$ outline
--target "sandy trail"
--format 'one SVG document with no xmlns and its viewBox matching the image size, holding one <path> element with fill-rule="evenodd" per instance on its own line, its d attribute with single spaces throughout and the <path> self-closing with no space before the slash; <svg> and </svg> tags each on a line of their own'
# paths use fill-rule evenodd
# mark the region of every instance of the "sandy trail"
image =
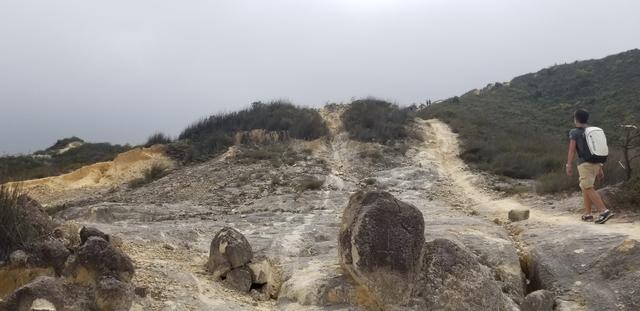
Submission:
<svg viewBox="0 0 640 311">
<path fill-rule="evenodd" d="M 566 213 L 550 210 L 530 208 L 513 198 L 500 198 L 478 187 L 476 182 L 480 176 L 475 175 L 459 157 L 459 146 L 457 134 L 453 133 L 447 124 L 435 119 L 429 120 L 416 120 L 424 130 L 426 135 L 425 151 L 435 158 L 440 173 L 450 178 L 457 192 L 462 194 L 480 214 L 490 217 L 504 218 L 510 209 L 521 208 L 530 209 L 530 219 L 534 222 L 541 222 L 551 225 L 574 226 L 591 226 L 590 230 L 604 234 L 617 234 L 624 235 L 634 239 L 640 239 L 640 227 L 632 223 L 616 223 L 615 219 L 610 221 L 606 225 L 586 224 L 579 219 L 579 215 Z"/>
</svg>

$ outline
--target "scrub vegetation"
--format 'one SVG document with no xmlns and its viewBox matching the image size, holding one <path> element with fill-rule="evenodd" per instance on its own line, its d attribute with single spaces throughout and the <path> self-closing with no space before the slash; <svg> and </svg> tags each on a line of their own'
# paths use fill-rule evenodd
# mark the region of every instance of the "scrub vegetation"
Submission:
<svg viewBox="0 0 640 311">
<path fill-rule="evenodd" d="M 538 180 L 538 191 L 544 193 L 578 189 L 575 178 L 569 179 L 563 176 L 569 130 L 573 127 L 572 113 L 580 107 L 590 111 L 592 124 L 603 128 L 608 136 L 611 154 L 605 168 L 605 184 L 614 184 L 626 180 L 626 173 L 620 162 L 623 158 L 621 150 L 623 135 L 620 125 L 640 120 L 640 51 L 636 49 L 597 60 L 582 61 L 550 67 L 537 72 L 517 77 L 508 83 L 494 83 L 480 90 L 473 90 L 463 95 L 430 105 L 419 112 L 422 118 L 437 118 L 447 122 L 460 137 L 463 143 L 461 157 L 473 167 L 501 175 L 517 178 L 532 178 Z M 639 166 L 637 160 L 632 166 Z"/>
</svg>

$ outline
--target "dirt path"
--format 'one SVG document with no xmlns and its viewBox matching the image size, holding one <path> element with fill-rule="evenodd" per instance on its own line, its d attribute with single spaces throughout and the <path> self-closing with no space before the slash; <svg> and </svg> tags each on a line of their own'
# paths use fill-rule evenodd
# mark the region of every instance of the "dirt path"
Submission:
<svg viewBox="0 0 640 311">
<path fill-rule="evenodd" d="M 459 157 L 459 146 L 457 136 L 445 123 L 435 119 L 425 121 L 417 120 L 424 129 L 428 140 L 426 146 L 435 158 L 439 172 L 453 181 L 453 187 L 474 205 L 474 207 L 480 214 L 503 219 L 511 209 L 523 208 L 530 209 L 530 218 L 532 222 L 540 222 L 551 225 L 574 226 L 590 226 L 590 230 L 604 234 L 615 234 L 624 235 L 634 239 L 640 239 L 640 226 L 632 223 L 617 223 L 614 219 L 605 225 L 586 224 L 579 219 L 579 215 L 573 214 L 568 215 L 562 212 L 536 208 L 531 208 L 512 198 L 499 198 L 495 195 L 476 186 L 480 177 L 473 173 Z"/>
</svg>

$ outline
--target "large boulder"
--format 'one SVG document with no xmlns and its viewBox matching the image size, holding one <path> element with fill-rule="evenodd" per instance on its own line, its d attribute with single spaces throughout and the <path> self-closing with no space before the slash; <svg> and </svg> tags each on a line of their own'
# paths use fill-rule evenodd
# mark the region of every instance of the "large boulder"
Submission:
<svg viewBox="0 0 640 311">
<path fill-rule="evenodd" d="M 32 282 L 19 288 L 5 299 L 7 300 L 1 303 L 0 304 L 0 311 L 31 311 L 34 302 L 39 302 L 46 301 L 54 306 L 58 310 L 64 310 L 65 301 L 63 288 L 61 280 L 51 277 L 39 277 Z"/>
<path fill-rule="evenodd" d="M 75 261 L 75 268 L 80 269 L 84 269 L 89 272 L 92 279 L 96 280 L 102 277 L 112 277 L 124 282 L 128 282 L 132 279 L 134 272 L 134 266 L 129 256 L 113 246 L 107 241 L 99 237 L 91 236 L 87 240 L 77 251 L 77 257 Z"/>
<path fill-rule="evenodd" d="M 232 269 L 244 266 L 251 261 L 253 254 L 251 246 L 245 237 L 241 233 L 234 229 L 229 227 L 224 227 L 214 237 L 210 245 L 210 254 L 207 266 L 208 270 L 213 273 L 215 278 L 219 278 L 224 276 Z"/>
<path fill-rule="evenodd" d="M 339 236 L 339 253 L 341 265 L 357 283 L 365 287 L 371 298 L 381 307 L 403 305 L 409 302 L 415 279 L 421 268 L 421 257 L 424 240 L 424 221 L 422 213 L 414 206 L 396 199 L 389 193 L 380 191 L 358 192 L 351 197 L 348 205 L 344 211 Z"/>
<path fill-rule="evenodd" d="M 554 294 L 547 290 L 537 290 L 527 295 L 520 306 L 522 311 L 552 311 L 554 306 Z"/>
<path fill-rule="evenodd" d="M 424 245 L 423 268 L 413 294 L 413 308 L 421 310 L 511 310 L 516 306 L 503 295 L 501 286 L 494 278 L 494 276 L 489 268 L 479 263 L 477 256 L 467 250 L 464 246 L 447 239 L 436 239 Z"/>
</svg>

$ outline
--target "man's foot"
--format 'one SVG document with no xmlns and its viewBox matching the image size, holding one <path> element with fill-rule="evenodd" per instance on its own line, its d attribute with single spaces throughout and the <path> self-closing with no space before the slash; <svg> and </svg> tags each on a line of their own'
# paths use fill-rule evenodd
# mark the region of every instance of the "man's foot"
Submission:
<svg viewBox="0 0 640 311">
<path fill-rule="evenodd" d="M 589 214 L 584 214 L 586 215 L 582 215 L 581 219 L 583 220 L 581 221 L 589 222 L 593 222 L 594 220 L 594 219 L 593 215 Z"/>
<path fill-rule="evenodd" d="M 594 222 L 597 224 L 603 224 L 612 217 L 615 215 L 610 211 L 608 210 L 604 211 L 606 212 L 601 213 L 597 220 Z"/>
</svg>

